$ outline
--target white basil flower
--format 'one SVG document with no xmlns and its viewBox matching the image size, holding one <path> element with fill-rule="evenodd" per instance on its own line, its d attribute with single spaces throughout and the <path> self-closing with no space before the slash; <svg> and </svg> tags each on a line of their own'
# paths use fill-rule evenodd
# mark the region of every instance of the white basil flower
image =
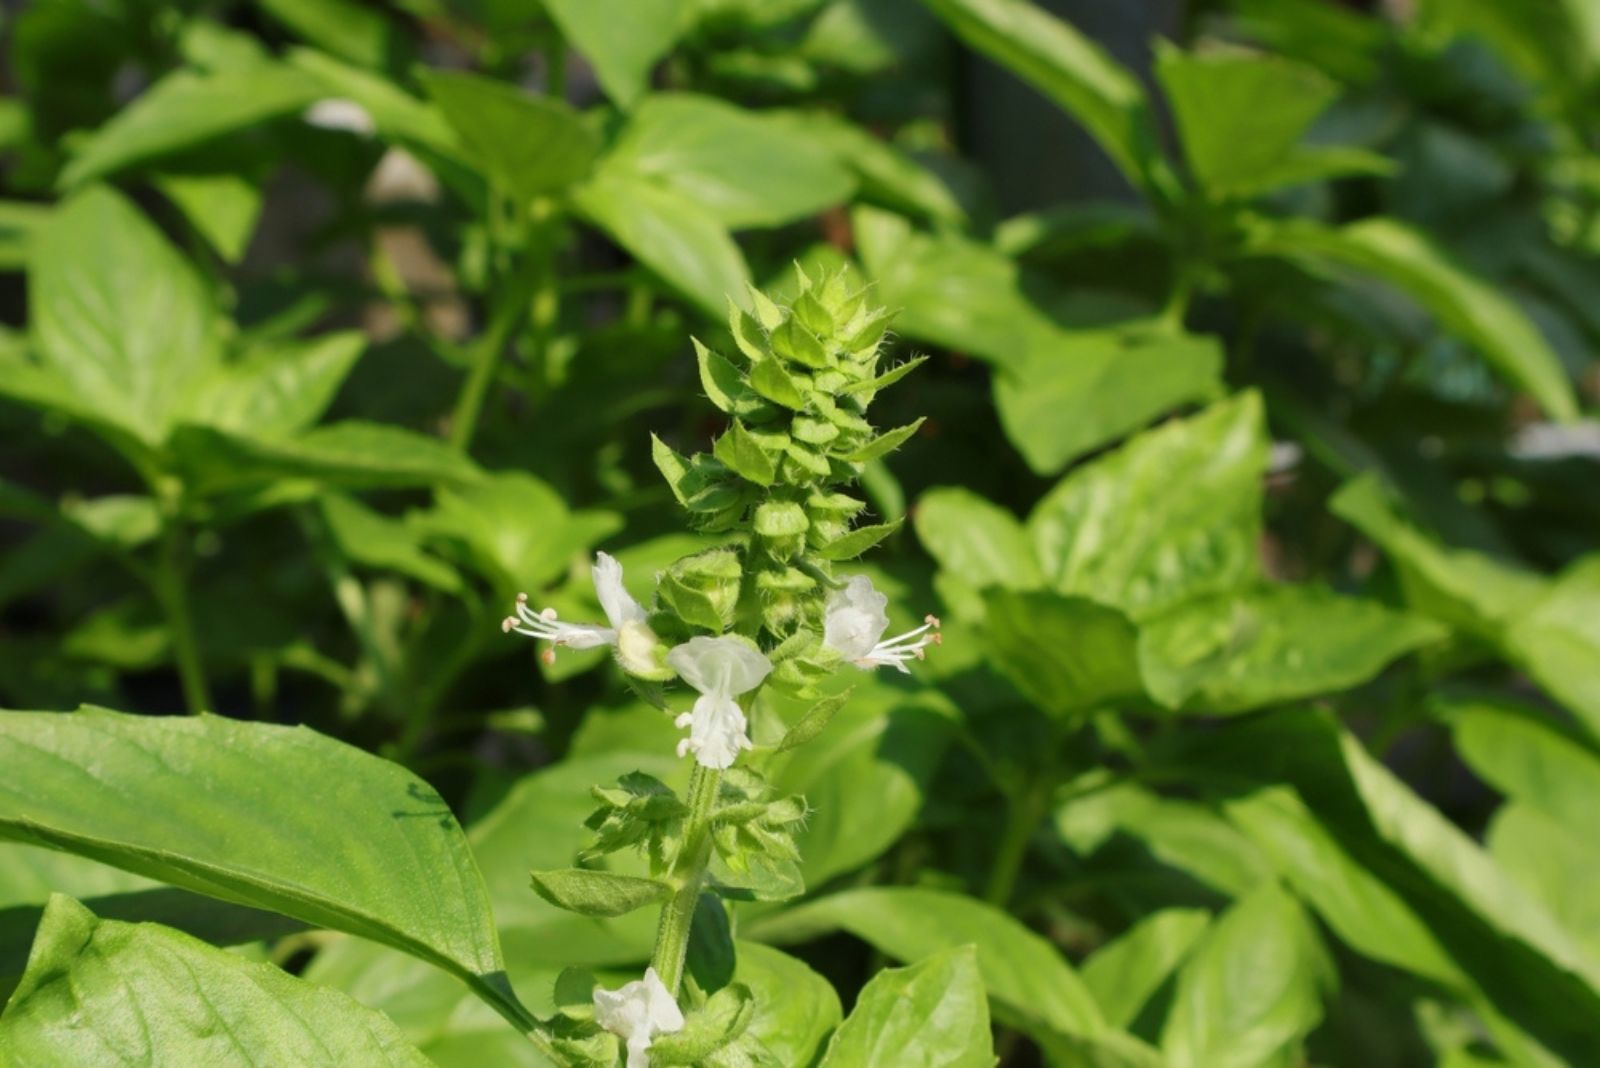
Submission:
<svg viewBox="0 0 1600 1068">
<path fill-rule="evenodd" d="M 592 573 L 596 593 L 610 625 L 558 621 L 554 607 L 536 613 L 527 605 L 527 594 L 518 594 L 516 613 L 502 621 L 502 629 L 552 643 L 541 655 L 547 664 L 553 662 L 557 648 L 564 646 L 577 650 L 607 645 L 616 646 L 618 658 L 625 670 L 637 675 L 658 676 L 662 673 L 655 660 L 656 636 L 647 623 L 645 610 L 627 591 L 623 584 L 621 564 L 607 553 L 598 552 Z"/>
<path fill-rule="evenodd" d="M 630 982 L 614 991 L 597 988 L 592 992 L 596 1022 L 603 1028 L 623 1039 L 628 1053 L 627 1068 L 649 1068 L 649 1049 L 656 1034 L 677 1032 L 683 1028 L 684 1018 L 678 1005 L 652 967 L 647 969 L 642 980 Z"/>
<path fill-rule="evenodd" d="M 926 646 L 941 644 L 940 622 L 935 616 L 927 615 L 922 626 L 884 641 L 881 637 L 888 628 L 887 596 L 874 588 L 869 578 L 859 575 L 852 577 L 843 588 L 833 593 L 826 606 L 824 621 L 824 644 L 861 669 L 868 670 L 887 665 L 909 674 L 905 661 L 912 659 L 924 659 Z"/>
<path fill-rule="evenodd" d="M 327 130 L 351 132 L 360 136 L 370 136 L 376 131 L 376 125 L 370 113 L 360 103 L 344 98 L 326 98 L 313 103 L 304 114 L 304 120 L 310 125 Z"/>
<path fill-rule="evenodd" d="M 680 757 L 693 752 L 699 765 L 722 770 L 732 765 L 740 750 L 753 747 L 747 733 L 747 719 L 734 698 L 759 686 L 772 669 L 772 663 L 759 651 L 732 637 L 713 638 L 701 636 L 670 650 L 666 661 L 688 685 L 701 694 L 690 712 L 678 716 L 675 726 L 691 728 L 689 736 L 680 741 L 677 752 Z"/>
</svg>

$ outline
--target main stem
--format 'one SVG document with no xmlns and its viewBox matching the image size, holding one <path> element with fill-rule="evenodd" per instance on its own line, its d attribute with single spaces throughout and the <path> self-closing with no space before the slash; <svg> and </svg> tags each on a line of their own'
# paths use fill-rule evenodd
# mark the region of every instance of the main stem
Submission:
<svg viewBox="0 0 1600 1068">
<path fill-rule="evenodd" d="M 164 526 L 158 564 L 154 577 L 157 593 L 167 620 L 175 659 L 188 713 L 197 715 L 213 707 L 189 612 L 182 571 L 179 560 L 180 533 L 175 520 L 168 519 Z"/>
<path fill-rule="evenodd" d="M 685 828 L 683 849 L 673 873 L 678 887 L 662 911 L 651 965 L 667 989 L 676 997 L 682 980 L 693 917 L 704 882 L 711 854 L 711 820 L 722 772 L 696 764 L 690 778 L 688 804 L 690 810 Z"/>
</svg>

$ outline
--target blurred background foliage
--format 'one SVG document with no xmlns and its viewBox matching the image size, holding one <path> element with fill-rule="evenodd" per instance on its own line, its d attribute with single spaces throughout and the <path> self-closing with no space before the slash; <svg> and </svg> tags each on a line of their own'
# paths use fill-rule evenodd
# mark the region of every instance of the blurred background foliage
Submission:
<svg viewBox="0 0 1600 1068">
<path fill-rule="evenodd" d="M 907 619 L 942 605 L 950 640 L 918 681 L 865 680 L 828 741 L 785 763 L 777 780 L 817 809 L 803 846 L 811 891 L 886 883 L 963 890 L 1007 907 L 1079 963 L 1107 1021 L 1187 1064 L 1595 1064 L 1599 1056 L 1600 569 L 1600 361 L 1600 8 L 1587 0 L 1203 0 L 1116 4 L 1006 0 L 257 0 L 40 0 L 6 15 L 0 133 L 0 703 L 15 708 L 111 707 L 307 723 L 418 769 L 474 824 L 511 955 L 527 968 L 633 962 L 643 931 L 562 919 L 526 892 L 522 871 L 571 863 L 589 785 L 667 753 L 672 730 L 589 651 L 544 664 L 496 625 L 520 590 L 574 618 L 594 617 L 587 559 L 605 547 L 637 584 L 695 545 L 648 456 L 651 432 L 690 452 L 718 431 L 688 340 L 730 350 L 725 307 L 752 283 L 787 291 L 796 270 L 849 269 L 895 309 L 898 349 L 933 358 L 884 399 L 883 426 L 929 416 L 919 435 L 864 480 L 876 516 L 910 521 L 872 572 Z M 856 889 L 753 922 L 851 992 L 869 975 L 860 937 L 891 957 L 921 954 L 874 940 L 871 897 Z M 366 994 L 441 1063 L 465 1063 L 498 1039 L 421 974 Z M 990 972 L 1006 1063 L 1078 1063 L 1055 1018 Z M 345 942 L 317 955 L 308 974 L 353 990 L 412 966 Z M 5 901 L 24 904 L 46 883 L 33 856 Z"/>
</svg>

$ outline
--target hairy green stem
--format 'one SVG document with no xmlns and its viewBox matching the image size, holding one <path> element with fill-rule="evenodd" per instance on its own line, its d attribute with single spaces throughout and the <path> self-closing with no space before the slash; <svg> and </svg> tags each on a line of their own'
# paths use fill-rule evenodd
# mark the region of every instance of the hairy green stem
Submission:
<svg viewBox="0 0 1600 1068">
<path fill-rule="evenodd" d="M 165 615 L 171 636 L 173 651 L 187 710 L 193 716 L 213 709 L 206 677 L 197 644 L 184 586 L 185 578 L 179 557 L 181 534 L 175 520 L 168 520 L 163 526 L 159 559 L 153 576 L 156 594 Z"/>
<path fill-rule="evenodd" d="M 671 899 L 663 906 L 651 963 L 662 982 L 673 995 L 677 995 L 682 979 L 692 923 L 699 896 L 704 884 L 711 853 L 711 823 L 722 772 L 696 765 L 691 775 L 688 804 L 690 810 L 686 823 L 683 848 L 673 872 L 677 887 Z"/>
</svg>

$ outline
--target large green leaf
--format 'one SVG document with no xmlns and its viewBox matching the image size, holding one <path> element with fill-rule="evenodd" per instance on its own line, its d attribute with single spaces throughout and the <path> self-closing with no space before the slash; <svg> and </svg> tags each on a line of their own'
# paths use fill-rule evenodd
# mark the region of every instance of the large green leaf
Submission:
<svg viewBox="0 0 1600 1068">
<path fill-rule="evenodd" d="M 985 595 L 986 647 L 991 662 L 1029 699 L 1057 717 L 1065 718 L 1143 696 L 1136 628 L 1122 612 L 1083 598 L 1063 596 L 1050 591 L 1013 591 L 995 588 Z"/>
<path fill-rule="evenodd" d="M 1328 980 L 1329 963 L 1315 931 L 1297 901 L 1275 882 L 1268 882 L 1235 903 L 1209 930 L 1179 973 L 1176 995 L 1162 1032 L 1162 1048 L 1173 1068 L 1247 1068 L 1283 1062 L 1284 1055 L 1322 1019 L 1321 988 Z"/>
<path fill-rule="evenodd" d="M 172 436 L 172 449 L 189 484 L 201 493 L 250 488 L 287 479 L 305 479 L 345 487 L 378 487 L 468 483 L 481 477 L 481 472 L 467 456 L 438 439 L 390 424 L 347 421 L 324 425 L 292 437 L 269 441 L 250 439 L 210 428 L 184 425 Z"/>
<path fill-rule="evenodd" d="M 780 943 L 802 941 L 838 928 L 846 930 L 899 960 L 917 960 L 942 950 L 969 944 L 976 945 L 979 969 L 998 1017 L 1032 1033 L 1095 1037 L 1108 1031 L 1096 1002 L 1077 974 L 1054 947 L 997 908 L 955 893 L 913 888 L 873 887 L 845 891 L 748 924 L 745 936 Z"/>
<path fill-rule="evenodd" d="M 189 408 L 188 417 L 195 422 L 253 437 L 268 438 L 281 437 L 307 429 L 321 417 L 366 346 L 366 339 L 357 332 L 323 334 L 309 341 L 289 341 L 267 345 L 248 354 L 245 359 L 222 368 Z"/>
<path fill-rule="evenodd" d="M 951 1068 L 990 1068 L 995 1062 L 987 1001 L 973 946 L 960 946 L 938 952 L 906 968 L 881 970 L 864 986 L 849 1017 L 837 1029 L 818 1068 L 845 1068 L 890 1063 L 939 1065 Z"/>
<path fill-rule="evenodd" d="M 1260 224 L 1250 246 L 1256 252 L 1327 263 L 1374 276 L 1406 293 L 1435 316 L 1443 327 L 1474 347 L 1511 384 L 1528 392 L 1550 414 L 1562 420 L 1575 419 L 1579 410 L 1573 388 L 1557 355 L 1532 321 L 1496 287 L 1461 268 L 1423 234 L 1391 218 L 1374 218 L 1337 229 L 1302 220 Z"/>
<path fill-rule="evenodd" d="M 1498 701 L 1478 700 L 1455 700 L 1439 706 L 1450 724 L 1458 756 L 1481 778 L 1507 796 L 1575 827 L 1582 827 L 1600 811 L 1600 754 L 1593 748 L 1582 745 L 1555 727 L 1544 713 Z"/>
<path fill-rule="evenodd" d="M 1143 1006 L 1163 985 L 1187 956 L 1210 922 L 1210 915 L 1202 909 L 1168 908 L 1147 915 L 1119 938 L 1096 951 L 1082 966 L 1082 978 L 1098 1002 L 1108 1023 L 1115 1027 L 1126 1027 L 1132 1024 Z"/>
<path fill-rule="evenodd" d="M 389 65 L 401 57 L 402 47 L 396 24 L 377 9 L 353 0 L 259 0 L 262 7 L 306 40 L 356 64 L 375 68 Z"/>
<path fill-rule="evenodd" d="M 265 195 L 260 179 L 251 174 L 220 170 L 212 173 L 172 172 L 154 177 L 154 184 L 185 216 L 191 224 L 229 264 L 237 264 L 247 249 L 264 205 Z"/>
<path fill-rule="evenodd" d="M 1137 79 L 1076 29 L 1025 0 L 924 0 L 967 44 L 984 53 L 1039 89 L 1083 124 L 1130 179 L 1160 189 L 1163 164 L 1158 149 L 1158 138 L 1147 100 Z"/>
<path fill-rule="evenodd" d="M 1081 454 L 1114 439 L 1185 403 L 1214 401 L 1223 393 L 1221 348 L 1214 338 L 1151 330 L 1059 331 L 1028 349 L 1022 359 L 1008 362 L 995 379 L 994 397 L 1002 425 L 1031 468 L 1041 474 L 1055 474 Z"/>
<path fill-rule="evenodd" d="M 1584 824 L 1566 823 L 1526 804 L 1513 803 L 1503 806 L 1495 815 L 1485 843 L 1491 855 L 1523 889 L 1539 900 L 1592 957 L 1600 960 L 1600 896 L 1593 891 L 1600 877 L 1600 847 Z"/>
<path fill-rule="evenodd" d="M 9 773 L 0 787 L 0 836 L 54 846 L 186 888 L 384 942 L 452 971 L 513 1020 L 522 1012 L 501 978 L 503 963 L 484 885 L 466 841 L 447 806 L 430 787 L 401 768 L 309 730 L 234 721 L 218 717 L 152 718 L 91 709 L 73 713 L 0 713 L 0 752 Z"/>
<path fill-rule="evenodd" d="M 769 778 L 780 791 L 805 796 L 809 811 L 803 830 L 796 836 L 805 882 L 813 886 L 864 864 L 883 853 L 909 829 L 922 809 L 925 793 L 951 741 L 956 713 L 949 701 L 933 690 L 910 695 L 905 690 L 870 680 L 859 685 L 817 738 L 780 756 L 769 770 Z M 874 814 L 870 822 L 859 819 L 862 811 Z"/>
<path fill-rule="evenodd" d="M 397 572 L 449 593 L 459 593 L 463 582 L 456 571 L 443 561 L 425 552 L 421 544 L 425 534 L 415 525 L 382 515 L 347 495 L 329 493 L 321 498 L 322 514 L 332 541 L 344 557 L 358 564 Z"/>
<path fill-rule="evenodd" d="M 343 994 L 296 979 L 272 965 L 252 962 L 166 927 L 100 919 L 72 899 L 57 894 L 46 909 L 26 972 L 0 1019 L 0 1058 L 11 1064 L 56 1068 L 108 1063 L 177 1068 L 198 1065 L 249 1068 L 266 1064 L 343 1068 L 351 1064 L 424 1068 L 431 1062 L 403 1039 L 391 1021 Z"/>
<path fill-rule="evenodd" d="M 656 63 L 669 51 L 684 28 L 691 5 L 682 0 L 545 0 L 544 6 L 565 37 L 593 67 L 602 88 L 621 107 L 630 108 L 649 88 L 649 74 Z"/>
<path fill-rule="evenodd" d="M 1037 505 L 1027 523 L 1048 582 L 1062 593 L 1087 597 L 1141 619 L 1188 598 L 1235 588 L 1259 574 L 1256 545 L 1260 531 L 1261 481 L 1267 462 L 1267 444 L 1260 397 L 1246 392 L 1186 419 L 1171 421 L 1069 474 Z"/>
<path fill-rule="evenodd" d="M 960 224 L 966 221 L 966 212 L 943 178 L 902 151 L 853 122 L 832 112 L 816 110 L 807 112 L 774 112 L 771 119 L 802 131 L 831 150 L 838 163 L 854 172 L 863 198 L 936 221 Z"/>
<path fill-rule="evenodd" d="M 1023 590 L 1038 588 L 1044 582 L 1033 548 L 1021 524 L 1008 511 L 961 487 L 930 489 L 918 502 L 913 514 L 918 539 L 944 570 L 952 573 L 964 583 L 980 590 L 991 585 Z"/>
<path fill-rule="evenodd" d="M 614 513 L 570 511 L 561 497 L 549 485 L 531 475 L 518 472 L 501 472 L 470 486 L 439 492 L 435 510 L 414 520 L 426 532 L 459 540 L 467 547 L 470 558 L 503 594 L 539 589 L 569 569 L 576 558 L 585 554 L 595 543 L 620 529 L 621 521 Z"/>
<path fill-rule="evenodd" d="M 318 85 L 292 69 L 275 63 L 260 62 L 205 74 L 182 70 L 168 74 L 84 141 L 60 176 L 63 187 L 75 187 L 120 170 L 307 107 L 320 96 Z"/>
<path fill-rule="evenodd" d="M 30 322 L 43 364 L 69 385 L 79 400 L 141 441 L 159 443 L 175 417 L 220 358 L 215 312 L 199 275 L 126 199 L 106 188 L 92 188 L 72 197 L 55 213 L 37 235 L 30 275 Z"/>
<path fill-rule="evenodd" d="M 508 191 L 528 200 L 565 189 L 590 172 L 598 147 L 598 139 L 573 108 L 558 99 L 532 96 L 513 85 L 477 75 L 460 72 L 429 71 L 424 79 L 425 87 L 446 118 L 488 174 Z"/>
<path fill-rule="evenodd" d="M 1233 52 L 1192 54 L 1164 44 L 1157 52 L 1157 74 L 1171 104 L 1191 170 L 1203 189 L 1219 198 L 1248 197 L 1282 185 L 1345 174 L 1386 170 L 1385 159 L 1359 150 L 1303 147 L 1299 143 L 1317 116 L 1339 95 L 1337 84 L 1314 69 L 1275 56 Z"/>
<path fill-rule="evenodd" d="M 1450 549 L 1442 546 L 1400 516 L 1378 476 L 1366 473 L 1342 487 L 1329 502 L 1331 510 L 1357 527 L 1388 553 L 1398 572 L 1409 603 L 1418 611 L 1479 636 L 1496 638 L 1508 620 L 1538 598 L 1544 585 L 1539 576 L 1471 550 Z"/>
<path fill-rule="evenodd" d="M 652 95 L 637 107 L 603 164 L 608 173 L 651 181 L 682 195 L 724 226 L 735 228 L 779 225 L 814 214 L 849 197 L 855 185 L 849 173 L 822 144 L 790 122 L 776 122 L 711 97 L 678 93 Z"/>
<path fill-rule="evenodd" d="M 742 254 L 725 227 L 712 214 L 679 193 L 642 179 L 630 178 L 607 169 L 574 192 L 575 205 L 584 216 L 630 254 L 719 322 L 726 316 L 728 299 L 745 302 L 749 271 Z"/>
<path fill-rule="evenodd" d="M 1587 726 L 1592 736 L 1600 740 L 1600 555 L 1591 555 L 1576 562 L 1553 581 L 1543 595 L 1526 607 L 1506 628 L 1506 649 L 1519 664 Z"/>
<path fill-rule="evenodd" d="M 839 999 L 830 983 L 800 960 L 760 943 L 736 942 L 736 963 L 733 981 L 749 986 L 755 998 L 755 1009 L 748 1031 L 785 1065 L 811 1065 L 843 1015 Z"/>
<path fill-rule="evenodd" d="M 1283 701 L 1351 688 L 1368 680 L 1392 660 L 1446 636 L 1446 629 L 1431 621 L 1397 613 L 1371 601 L 1339 596 L 1319 587 L 1283 585 L 1198 598 L 1145 621 L 1139 634 L 1139 661 L 1145 683 L 1153 697 L 1170 708 L 1193 707 L 1215 712 L 1237 712 Z"/>
</svg>

